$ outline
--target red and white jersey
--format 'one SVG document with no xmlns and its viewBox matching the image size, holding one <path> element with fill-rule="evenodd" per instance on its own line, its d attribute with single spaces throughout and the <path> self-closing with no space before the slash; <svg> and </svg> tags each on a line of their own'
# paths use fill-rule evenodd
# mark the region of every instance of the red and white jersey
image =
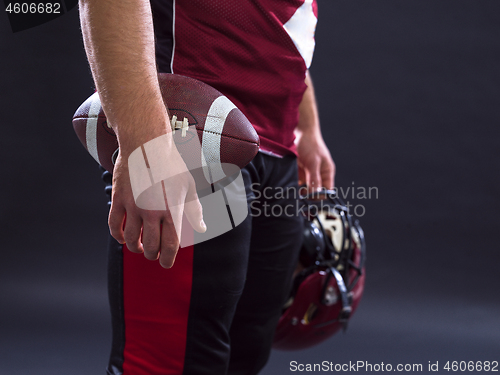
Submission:
<svg viewBox="0 0 500 375">
<path fill-rule="evenodd" d="M 294 152 L 294 130 L 298 120 L 298 107 L 306 87 L 304 82 L 306 70 L 310 65 L 314 48 L 314 34 L 317 18 L 316 0 L 151 0 L 155 25 L 157 60 L 160 71 L 184 75 L 198 79 L 216 88 L 229 98 L 247 117 L 254 126 L 261 139 L 261 150 L 281 155 Z"/>
</svg>

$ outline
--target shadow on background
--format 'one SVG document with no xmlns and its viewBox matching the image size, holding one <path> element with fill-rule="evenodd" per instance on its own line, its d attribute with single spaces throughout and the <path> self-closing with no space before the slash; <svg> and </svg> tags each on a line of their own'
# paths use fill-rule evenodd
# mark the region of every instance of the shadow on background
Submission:
<svg viewBox="0 0 500 375">
<path fill-rule="evenodd" d="M 422 364 L 426 374 L 428 362 L 444 365 L 446 361 L 499 361 L 500 348 L 499 251 L 498 239 L 500 200 L 499 114 L 500 60 L 500 3 L 496 1 L 439 0 L 356 2 L 320 0 L 316 55 L 311 70 L 316 87 L 324 135 L 337 165 L 337 186 L 343 190 L 376 187 L 379 194 L 368 199 L 345 198 L 366 211 L 360 219 L 368 239 L 367 285 L 364 298 L 345 335 L 341 333 L 313 349 L 297 352 L 273 352 L 263 375 L 290 373 L 290 361 L 305 363 L 364 361 L 374 364 Z M 0 41 L 3 133 L 0 139 L 0 172 L 2 177 L 1 230 L 3 243 L 0 270 L 0 374 L 103 374 L 109 352 L 110 332 L 106 291 L 106 214 L 105 199 L 97 165 L 82 148 L 71 127 L 72 112 L 94 91 L 80 36 L 76 10 L 63 17 L 36 28 L 12 34 L 5 16 L 0 22 Z"/>
</svg>

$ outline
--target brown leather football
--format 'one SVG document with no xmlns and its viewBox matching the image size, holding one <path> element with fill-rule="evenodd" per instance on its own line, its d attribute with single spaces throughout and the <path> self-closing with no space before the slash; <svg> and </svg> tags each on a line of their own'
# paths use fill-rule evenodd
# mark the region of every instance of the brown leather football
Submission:
<svg viewBox="0 0 500 375">
<path fill-rule="evenodd" d="M 159 79 L 161 91 L 171 120 L 171 126 L 176 132 L 176 144 L 182 156 L 182 146 L 188 139 L 182 138 L 194 133 L 185 131 L 187 127 L 195 126 L 201 147 L 201 153 L 198 160 L 204 159 L 201 164 L 220 164 L 223 170 L 230 165 L 242 168 L 250 162 L 259 150 L 259 138 L 254 128 L 242 112 L 221 93 L 212 87 L 196 79 L 174 74 L 159 73 Z M 118 144 L 115 132 L 109 127 L 97 93 L 94 93 L 78 108 L 73 117 L 73 126 L 76 133 L 83 145 L 96 161 L 108 171 L 113 172 L 113 163 L 118 153 Z M 191 158 L 198 158 L 198 155 L 190 155 Z"/>
</svg>

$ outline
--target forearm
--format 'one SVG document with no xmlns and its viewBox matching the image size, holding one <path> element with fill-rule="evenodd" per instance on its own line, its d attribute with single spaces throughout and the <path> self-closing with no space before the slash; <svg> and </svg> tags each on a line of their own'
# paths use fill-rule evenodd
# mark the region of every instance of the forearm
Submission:
<svg viewBox="0 0 500 375">
<path fill-rule="evenodd" d="M 303 98 L 299 106 L 299 119 L 298 124 L 296 130 L 299 134 L 308 133 L 308 134 L 321 136 L 321 132 L 318 112 L 315 95 L 313 84 L 308 70 L 306 76 L 305 82 L 307 86 L 306 90 L 304 93 Z"/>
<path fill-rule="evenodd" d="M 109 122 L 117 134 L 121 149 L 132 150 L 156 136 L 163 134 L 167 131 L 168 117 L 159 89 L 155 59 L 154 37 L 151 12 L 149 1 L 141 0 L 80 0 L 80 17 L 85 48 L 95 83 L 105 112 Z"/>
<path fill-rule="evenodd" d="M 323 139 L 321 131 L 313 84 L 308 72 L 307 71 L 305 82 L 307 87 L 299 107 L 299 121 L 295 132 L 298 156 L 299 172 L 299 178 L 301 182 L 306 184 L 310 188 L 315 189 L 325 187 L 331 189 L 334 185 L 334 180 L 335 166 L 328 149 Z"/>
</svg>

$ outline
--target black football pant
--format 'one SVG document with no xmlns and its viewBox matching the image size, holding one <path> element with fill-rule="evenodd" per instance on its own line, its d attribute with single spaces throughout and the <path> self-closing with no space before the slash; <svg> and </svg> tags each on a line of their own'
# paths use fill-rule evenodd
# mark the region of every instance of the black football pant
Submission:
<svg viewBox="0 0 500 375">
<path fill-rule="evenodd" d="M 111 375 L 157 375 L 161 374 L 192 375 L 257 374 L 267 362 L 272 344 L 274 331 L 289 290 L 292 272 L 295 267 L 302 238 L 302 218 L 297 215 L 297 168 L 295 156 L 278 158 L 259 153 L 251 163 L 242 170 L 250 214 L 240 225 L 225 234 L 204 242 L 180 249 L 172 269 L 163 269 L 157 261 L 148 261 L 140 254 L 132 253 L 111 238 L 109 246 L 109 292 L 113 329 L 112 351 L 107 372 Z M 110 175 L 105 173 L 109 193 Z"/>
</svg>

